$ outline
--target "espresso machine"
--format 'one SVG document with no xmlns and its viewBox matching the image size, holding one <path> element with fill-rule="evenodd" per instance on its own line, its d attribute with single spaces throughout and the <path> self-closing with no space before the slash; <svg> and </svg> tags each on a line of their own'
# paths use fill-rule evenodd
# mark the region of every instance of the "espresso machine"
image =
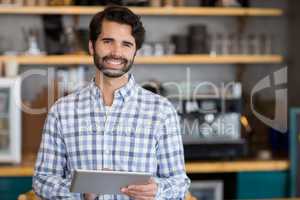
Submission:
<svg viewBox="0 0 300 200">
<path fill-rule="evenodd" d="M 185 158 L 187 160 L 233 159 L 242 157 L 247 154 L 247 147 L 246 140 L 241 137 L 241 121 L 240 123 L 242 108 L 241 87 L 241 83 L 231 83 L 226 87 L 220 88 L 212 87 L 203 91 L 199 90 L 191 94 L 179 95 L 169 95 L 169 99 L 174 104 L 177 109 L 180 119 Z"/>
</svg>

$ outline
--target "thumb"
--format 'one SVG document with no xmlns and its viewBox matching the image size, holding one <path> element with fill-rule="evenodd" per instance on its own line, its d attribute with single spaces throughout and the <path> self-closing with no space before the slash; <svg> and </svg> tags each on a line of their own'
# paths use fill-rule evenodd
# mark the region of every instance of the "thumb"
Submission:
<svg viewBox="0 0 300 200">
<path fill-rule="evenodd" d="M 148 183 L 156 183 L 155 179 L 152 177 L 150 177 L 148 181 Z"/>
</svg>

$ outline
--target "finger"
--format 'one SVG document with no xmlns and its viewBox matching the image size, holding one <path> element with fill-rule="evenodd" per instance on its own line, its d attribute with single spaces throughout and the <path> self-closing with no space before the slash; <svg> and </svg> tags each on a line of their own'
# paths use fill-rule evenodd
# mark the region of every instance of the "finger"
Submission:
<svg viewBox="0 0 300 200">
<path fill-rule="evenodd" d="M 131 195 L 138 196 L 142 195 L 147 196 L 155 196 L 156 192 L 155 190 L 151 189 L 148 190 L 143 192 L 139 191 L 131 190 L 127 188 L 123 188 L 122 187 L 121 192 L 127 195 Z"/>
<path fill-rule="evenodd" d="M 155 195 L 155 191 L 149 191 L 141 193 L 142 192 L 133 191 L 129 190 L 125 192 L 127 193 L 127 194 L 131 196 L 141 196 L 150 197 L 154 197 Z"/>
<path fill-rule="evenodd" d="M 156 189 L 157 187 L 156 183 L 149 183 L 151 184 L 141 185 L 129 185 L 127 188 L 130 190 L 138 191 L 143 192 L 153 189 Z"/>
<path fill-rule="evenodd" d="M 146 186 L 136 186 L 128 187 L 127 189 L 130 191 L 142 193 L 146 193 L 150 192 L 152 193 L 156 193 L 158 189 L 156 184 L 149 184 Z"/>
<path fill-rule="evenodd" d="M 148 190 L 148 188 L 149 190 L 148 185 L 130 185 L 126 188 L 129 190 L 134 191 L 138 191 L 143 192 Z"/>
<path fill-rule="evenodd" d="M 153 177 L 150 177 L 149 181 L 148 179 L 148 183 L 155 183 L 156 185 L 156 182 L 154 178 Z"/>
<path fill-rule="evenodd" d="M 130 197 L 141 198 L 148 198 L 153 199 L 155 197 L 156 193 L 155 191 L 148 191 L 143 193 L 134 191 L 131 191 L 127 188 L 123 188 L 122 187 L 121 192 L 124 194 Z"/>
<path fill-rule="evenodd" d="M 84 199 L 87 200 L 92 200 L 96 199 L 97 195 L 92 193 L 85 193 L 84 195 Z"/>
</svg>

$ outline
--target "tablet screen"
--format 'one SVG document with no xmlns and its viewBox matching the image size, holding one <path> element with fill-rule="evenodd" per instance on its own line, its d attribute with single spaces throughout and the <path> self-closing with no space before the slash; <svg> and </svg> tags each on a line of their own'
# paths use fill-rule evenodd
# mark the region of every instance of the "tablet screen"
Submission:
<svg viewBox="0 0 300 200">
<path fill-rule="evenodd" d="M 150 178 L 151 178 L 151 174 L 149 173 L 134 172 L 114 171 L 89 170 L 80 170 L 76 169 L 73 177 L 70 189 L 71 192 L 80 193 L 108 194 L 121 194 L 121 188 L 131 185 L 147 184 Z"/>
</svg>

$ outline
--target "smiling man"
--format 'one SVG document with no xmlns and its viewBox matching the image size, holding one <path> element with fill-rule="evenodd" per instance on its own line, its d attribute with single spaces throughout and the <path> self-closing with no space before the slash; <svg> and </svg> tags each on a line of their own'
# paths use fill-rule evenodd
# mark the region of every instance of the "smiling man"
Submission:
<svg viewBox="0 0 300 200">
<path fill-rule="evenodd" d="M 115 7 L 108 7 L 94 16 L 90 24 L 90 33 L 89 50 L 94 59 L 94 63 L 97 69 L 94 80 L 84 88 L 68 96 L 59 99 L 50 110 L 44 128 L 43 135 L 33 178 L 33 188 L 37 195 L 43 199 L 129 199 L 140 200 L 163 199 L 184 199 L 190 181 L 186 175 L 184 166 L 183 149 L 178 118 L 176 111 L 167 99 L 143 89 L 134 80 L 133 76 L 129 72 L 133 64 L 136 52 L 141 46 L 144 40 L 145 31 L 139 17 L 125 7 Z M 142 185 L 131 185 L 120 189 L 123 195 L 109 195 L 81 194 L 70 193 L 69 189 L 74 169 L 86 169 L 90 170 L 105 169 L 120 171 L 139 172 L 150 172 L 153 177 Z"/>
</svg>

